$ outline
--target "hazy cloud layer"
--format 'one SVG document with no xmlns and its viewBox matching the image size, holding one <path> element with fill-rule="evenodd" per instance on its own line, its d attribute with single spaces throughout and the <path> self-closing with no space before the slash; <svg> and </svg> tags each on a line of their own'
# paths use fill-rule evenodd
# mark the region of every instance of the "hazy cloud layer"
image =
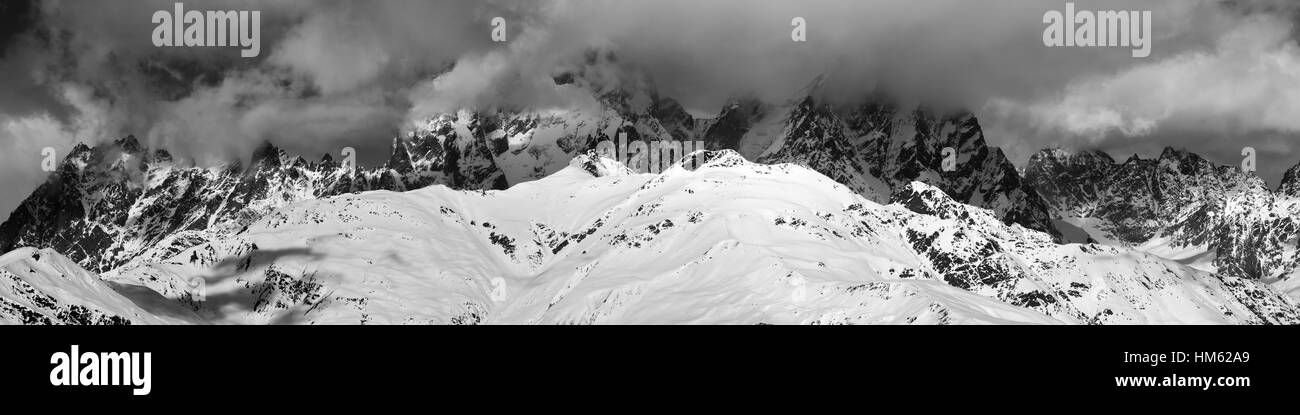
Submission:
<svg viewBox="0 0 1300 415">
<path fill-rule="evenodd" d="M 1121 158 L 1132 152 L 1156 153 L 1165 146 L 1186 147 L 1219 162 L 1237 164 L 1241 146 L 1252 145 L 1260 152 L 1260 171 L 1271 180 L 1300 160 L 1300 51 L 1296 37 L 1297 3 L 1289 1 L 1076 1 L 1079 10 L 1153 10 L 1155 43 L 1150 58 L 1134 59 L 1126 48 L 1047 48 L 1041 44 L 1044 11 L 1064 8 L 1064 2 L 1029 0 L 767 1 L 722 0 L 590 1 L 277 1 L 227 0 L 186 2 L 188 9 L 262 10 L 262 56 L 243 60 L 235 48 L 155 48 L 150 41 L 152 11 L 172 8 L 173 0 L 105 1 L 5 1 L 0 33 L 0 190 L 6 193 L 0 211 L 6 212 L 43 178 L 37 155 L 47 145 L 66 152 L 76 141 L 100 142 L 129 134 L 205 163 L 246 156 L 252 147 L 267 139 L 313 157 L 349 145 L 359 147 L 364 162 L 383 160 L 390 138 L 432 113 L 461 107 L 590 105 L 590 98 L 572 88 L 555 86 L 550 77 L 593 49 L 609 52 L 620 69 L 600 75 L 608 82 L 650 82 L 697 114 L 715 113 L 727 98 L 748 93 L 774 102 L 789 98 L 816 76 L 826 74 L 831 90 L 850 97 L 882 85 L 910 101 L 970 108 L 978 114 L 990 140 L 1022 163 L 1037 149 L 1059 145 L 1103 148 Z M 507 19 L 509 43 L 492 43 L 490 20 L 498 15 Z M 789 40 L 794 15 L 808 21 L 808 43 Z"/>
</svg>

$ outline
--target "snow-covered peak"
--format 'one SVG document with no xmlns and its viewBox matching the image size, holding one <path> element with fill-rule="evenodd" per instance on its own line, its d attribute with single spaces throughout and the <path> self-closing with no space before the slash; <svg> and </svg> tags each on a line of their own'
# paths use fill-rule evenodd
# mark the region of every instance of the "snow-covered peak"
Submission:
<svg viewBox="0 0 1300 415">
<path fill-rule="evenodd" d="M 616 160 L 598 154 L 594 151 L 589 151 L 573 158 L 569 164 L 570 168 L 580 169 L 596 177 L 617 176 L 625 176 L 634 174 L 628 167 Z"/>
<path fill-rule="evenodd" d="M 1115 160 L 1106 152 L 1094 149 L 1088 150 L 1073 150 L 1060 147 L 1054 147 L 1047 149 L 1043 149 L 1031 156 L 1031 160 L 1028 164 L 1029 168 L 1046 168 L 1042 165 L 1082 166 L 1086 167 L 1115 165 Z"/>
<path fill-rule="evenodd" d="M 916 213 L 931 215 L 946 219 L 950 219 L 959 216 L 966 216 L 968 206 L 955 201 L 940 189 L 931 185 L 914 181 L 896 190 L 891 198 L 891 203 L 899 204 Z"/>
<path fill-rule="evenodd" d="M 682 160 L 687 163 L 696 163 L 702 168 L 722 168 L 742 166 L 753 166 L 756 164 L 751 162 L 734 150 L 728 149 L 722 150 L 700 150 L 686 156 Z"/>
</svg>

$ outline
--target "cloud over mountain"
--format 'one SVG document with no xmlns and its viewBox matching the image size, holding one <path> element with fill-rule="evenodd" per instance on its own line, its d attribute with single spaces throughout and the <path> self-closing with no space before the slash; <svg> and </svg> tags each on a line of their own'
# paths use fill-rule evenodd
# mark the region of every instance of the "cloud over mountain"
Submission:
<svg viewBox="0 0 1300 415">
<path fill-rule="evenodd" d="M 155 48 L 150 41 L 152 11 L 170 8 L 174 1 L 90 2 L 59 0 L 6 2 L 6 28 L 0 35 L 0 150 L 4 192 L 26 192 L 43 178 L 36 155 L 47 145 L 66 152 L 76 141 L 101 142 L 131 134 L 203 163 L 245 156 L 260 142 L 271 139 L 293 152 L 316 154 L 357 146 L 363 162 L 380 162 L 392 137 L 424 113 L 462 106 L 582 106 L 588 98 L 548 81 L 556 71 L 594 48 L 611 52 L 620 67 L 632 68 L 693 113 L 712 113 L 730 96 L 745 94 L 771 100 L 785 99 L 818 74 L 829 74 L 830 90 L 852 95 L 882 86 L 911 101 L 971 108 L 980 116 L 992 144 L 1004 146 L 1018 163 L 1040 148 L 1061 144 L 1095 147 L 1114 152 L 1155 151 L 1167 145 L 1192 147 L 1218 162 L 1231 162 L 1241 145 L 1254 145 L 1260 152 L 1262 173 L 1273 181 L 1300 156 L 1295 149 L 1297 84 L 1296 5 L 1275 1 L 1078 1 L 1078 8 L 1095 10 L 1145 8 L 1153 10 L 1155 43 L 1150 58 L 1133 60 L 1126 49 L 1066 49 L 1043 47 L 1041 14 L 1064 3 L 1019 0 L 973 1 L 661 1 L 379 2 L 222 0 L 186 5 L 192 9 L 262 10 L 262 55 L 243 60 L 234 48 Z M 498 15 L 508 20 L 509 43 L 492 43 L 490 20 Z M 791 19 L 796 15 L 808 21 L 808 43 L 790 41 Z"/>
</svg>

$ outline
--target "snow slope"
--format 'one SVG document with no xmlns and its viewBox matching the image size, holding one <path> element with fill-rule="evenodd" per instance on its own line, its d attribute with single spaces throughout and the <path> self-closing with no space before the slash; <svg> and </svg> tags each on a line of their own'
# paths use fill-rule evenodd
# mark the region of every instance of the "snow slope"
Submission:
<svg viewBox="0 0 1300 415">
<path fill-rule="evenodd" d="M 206 280 L 206 301 L 189 303 L 206 321 L 259 324 L 372 323 L 509 324 L 689 323 L 782 324 L 898 323 L 1296 323 L 1296 304 L 1262 283 L 1236 278 L 1222 278 L 1148 254 L 1099 245 L 1057 245 L 1047 234 L 1004 223 L 994 212 L 955 202 L 936 188 L 917 182 L 895 193 L 893 205 L 877 204 L 807 167 L 751 164 L 732 151 L 700 153 L 704 165 L 693 170 L 678 166 L 662 174 L 630 174 L 612 161 L 582 156 L 556 174 L 502 191 L 454 191 L 439 185 L 403 193 L 380 191 L 301 202 L 267 215 L 234 237 L 206 242 L 159 262 L 137 261 L 104 276 L 115 283 L 148 287 L 166 297 L 186 301 L 192 277 Z"/>
<path fill-rule="evenodd" d="M 138 306 L 135 302 L 118 293 L 112 285 L 101 280 L 97 275 L 87 272 L 74 262 L 52 250 L 44 249 L 22 248 L 0 256 L 0 324 L 108 324 L 113 325 L 151 323 L 180 323 L 184 321 L 169 317 L 155 315 Z M 149 298 L 145 295 L 139 295 L 142 302 Z"/>
</svg>

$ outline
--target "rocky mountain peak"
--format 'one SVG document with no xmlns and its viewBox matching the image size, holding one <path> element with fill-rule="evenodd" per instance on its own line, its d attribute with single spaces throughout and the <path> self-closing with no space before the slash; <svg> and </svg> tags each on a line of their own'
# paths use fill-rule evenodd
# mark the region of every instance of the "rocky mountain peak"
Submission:
<svg viewBox="0 0 1300 415">
<path fill-rule="evenodd" d="M 940 189 L 934 186 L 920 182 L 911 182 L 893 191 L 890 202 L 902 206 L 913 212 L 945 218 L 951 218 L 964 212 L 964 205 L 955 201 Z"/>
<path fill-rule="evenodd" d="M 767 115 L 768 106 L 753 97 L 735 97 L 727 101 L 718 115 L 704 132 L 704 136 L 708 141 L 711 148 L 727 148 L 738 149 L 743 136 L 749 132 L 753 125 Z"/>
<path fill-rule="evenodd" d="M 124 152 L 131 154 L 140 154 L 143 152 L 143 148 L 134 135 L 129 135 L 125 137 L 114 141 L 114 146 Z"/>
<path fill-rule="evenodd" d="M 1300 197 L 1300 164 L 1297 165 L 1287 170 L 1284 174 L 1278 190 L 1279 193 L 1292 197 Z"/>
<path fill-rule="evenodd" d="M 284 151 L 269 141 L 265 141 L 252 152 L 251 162 L 253 166 L 263 169 L 275 169 L 280 168 L 286 156 Z"/>
<path fill-rule="evenodd" d="M 598 154 L 593 150 L 589 150 L 571 160 L 569 165 L 575 167 L 579 168 L 595 177 L 620 176 L 625 176 L 634 174 L 629 168 L 616 160 Z"/>
<path fill-rule="evenodd" d="M 685 109 L 681 104 L 672 98 L 662 97 L 656 97 L 652 105 L 651 114 L 671 136 L 674 140 L 685 141 L 692 140 L 694 131 L 696 127 L 696 120 Z"/>
<path fill-rule="evenodd" d="M 1214 169 L 1215 166 L 1200 156 L 1185 149 L 1176 149 L 1172 147 L 1165 147 L 1157 160 L 1158 164 L 1161 168 L 1168 169 L 1182 175 L 1192 175 L 1206 172 Z"/>
<path fill-rule="evenodd" d="M 1052 223 L 1046 204 L 1023 180 L 1019 171 L 1000 149 L 988 146 L 978 119 L 967 110 L 951 110 L 942 112 L 924 105 L 905 107 L 884 92 L 877 91 L 857 101 L 838 104 L 836 110 L 853 153 L 859 155 L 864 170 L 893 189 L 905 187 L 914 181 L 920 181 L 938 188 L 955 200 L 991 210 L 1008 223 L 1015 223 L 1059 238 L 1061 234 Z"/>
<path fill-rule="evenodd" d="M 408 174 L 413 170 L 413 166 L 411 156 L 407 149 L 406 145 L 401 137 L 394 138 L 390 147 L 390 157 L 385 164 L 386 168 L 391 169 L 401 174 Z"/>
<path fill-rule="evenodd" d="M 170 152 L 164 149 L 155 149 L 152 153 L 150 160 L 155 162 L 168 163 L 173 162 L 174 160 Z"/>
<path fill-rule="evenodd" d="M 91 152 L 92 148 L 83 142 L 78 142 L 73 148 L 70 154 L 71 155 L 82 153 Z"/>
<path fill-rule="evenodd" d="M 1059 147 L 1041 150 L 1033 155 L 1028 166 L 1032 166 L 1046 164 L 1054 165 L 1083 167 L 1092 166 L 1109 166 L 1115 164 L 1115 160 L 1106 152 L 1094 149 L 1082 150 L 1075 151 Z"/>
<path fill-rule="evenodd" d="M 1140 154 L 1134 153 L 1123 162 L 1123 164 L 1132 164 L 1136 165 L 1152 161 L 1148 159 L 1143 159 Z"/>
</svg>

